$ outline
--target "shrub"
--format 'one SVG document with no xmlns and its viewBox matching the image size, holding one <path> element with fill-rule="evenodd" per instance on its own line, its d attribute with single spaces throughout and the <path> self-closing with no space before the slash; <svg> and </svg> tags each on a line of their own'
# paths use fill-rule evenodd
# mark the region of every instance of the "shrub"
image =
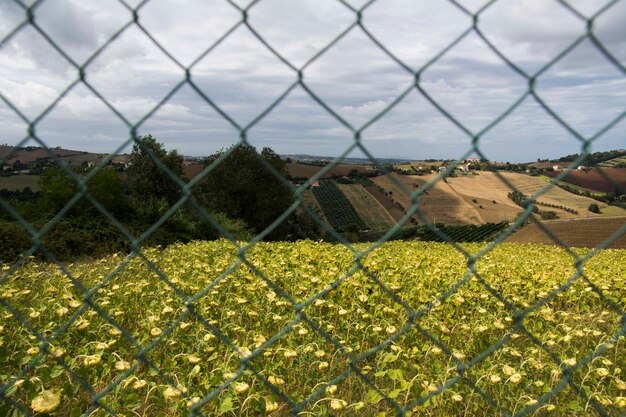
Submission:
<svg viewBox="0 0 626 417">
<path fill-rule="evenodd" d="M 600 211 L 599 206 L 595 203 L 591 203 L 588 208 L 589 211 L 595 213 L 599 213 Z"/>
<path fill-rule="evenodd" d="M 0 221 L 0 262 L 12 262 L 18 259 L 20 255 L 27 251 L 31 245 L 31 236 L 21 225 L 15 222 Z"/>
<path fill-rule="evenodd" d="M 558 218 L 557 214 L 553 211 L 542 211 L 540 214 L 542 219 L 545 220 L 557 219 Z"/>
</svg>

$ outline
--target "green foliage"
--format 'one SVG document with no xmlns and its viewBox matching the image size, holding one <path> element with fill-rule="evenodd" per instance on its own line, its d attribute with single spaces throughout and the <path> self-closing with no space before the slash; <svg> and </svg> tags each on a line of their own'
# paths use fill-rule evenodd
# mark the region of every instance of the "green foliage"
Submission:
<svg viewBox="0 0 626 417">
<path fill-rule="evenodd" d="M 531 204 L 554 208 L 565 211 L 569 213 L 576 215 L 580 213 L 576 210 L 569 207 L 543 202 L 538 201 L 530 198 L 519 191 L 515 190 L 507 195 L 511 200 L 521 207 L 526 208 Z M 551 211 L 539 211 L 537 207 L 533 207 L 532 212 L 542 215 L 542 219 L 551 219 L 558 218 L 555 212 Z"/>
<path fill-rule="evenodd" d="M 294 411 L 276 389 L 298 403 L 310 398 L 305 412 L 313 416 L 396 416 L 387 399 L 416 416 L 490 416 L 516 413 L 539 401 L 535 416 L 566 416 L 594 414 L 592 404 L 578 392 L 582 391 L 603 405 L 608 416 L 623 415 L 626 408 L 624 373 L 626 366 L 626 345 L 616 337 L 623 329 L 621 313 L 626 306 L 623 290 L 623 250 L 605 250 L 585 261 L 585 281 L 577 280 L 553 298 L 548 295 L 576 273 L 576 262 L 568 251 L 554 246 L 501 244 L 481 256 L 474 265 L 475 272 L 451 294 L 442 295 L 468 273 L 467 258 L 448 244 L 416 242 L 387 242 L 360 259 L 364 268 L 343 276 L 354 264 L 354 253 L 343 246 L 311 241 L 260 243 L 245 253 L 254 270 L 243 264 L 224 275 L 239 259 L 237 250 L 226 240 L 144 249 L 145 257 L 182 292 L 177 295 L 142 258 L 135 257 L 114 275 L 109 274 L 123 262 L 120 255 L 66 265 L 67 269 L 89 289 L 104 284 L 89 300 L 109 315 L 108 320 L 89 307 L 81 313 L 85 296 L 55 264 L 32 261 L 3 278 L 2 297 L 33 327 L 48 335 L 70 320 L 71 326 L 54 337 L 40 361 L 35 361 L 42 343 L 8 310 L 0 324 L 0 375 L 10 401 L 0 401 L 0 415 L 13 416 L 16 401 L 32 412 L 32 400 L 46 390 L 59 396 L 51 416 L 83 415 L 93 399 L 65 369 L 70 369 L 98 392 L 109 388 L 103 401 L 119 415 L 188 416 L 189 404 L 215 393 L 201 408 L 206 416 L 292 416 Z M 299 320 L 293 305 L 271 288 L 266 280 L 270 280 L 300 303 L 325 292 L 306 307 L 306 320 Z M 143 354 L 171 379 L 164 378 L 143 363 L 135 342 L 150 348 Z M 472 255 L 484 249 L 483 244 L 462 245 Z M 207 289 L 211 291 L 188 306 L 188 297 Z M 478 391 L 496 400 L 501 412 L 485 401 Z M 563 380 L 576 383 L 578 390 L 560 389 Z M 411 316 L 396 300 L 401 300 L 418 312 Z M 446 384 L 460 374 L 470 383 Z M 133 343 L 122 334 L 119 326 L 133 336 Z M 350 371 L 355 359 L 361 376 Z M 356 244 L 355 249 L 363 252 L 370 244 Z M 280 338 L 272 339 L 281 329 L 289 329 Z M 414 409 L 415 400 L 431 397 Z M 32 364 L 27 375 L 19 374 L 28 364 Z M 60 357 L 68 368 L 61 367 L 54 357 Z M 239 354 L 224 338 L 241 348 Z M 0 275 L 11 268 L 0 264 Z M 543 397 L 554 389 L 559 395 Z M 574 250 L 582 258 L 589 252 Z M 499 293 L 506 304 L 492 295 Z M 261 381 L 271 381 L 273 390 Z M 246 365 L 260 373 L 257 377 Z M 218 276 L 215 286 L 207 287 Z"/>
<path fill-rule="evenodd" d="M 11 200 L 23 202 L 26 201 L 30 201 L 38 199 L 41 195 L 41 191 L 33 192 L 31 188 L 27 186 L 21 190 L 0 189 L 0 197 L 6 200 Z"/>
<path fill-rule="evenodd" d="M 42 189 L 41 193 L 42 197 L 40 205 L 41 211 L 54 215 L 64 207 L 74 196 L 78 191 L 78 182 L 62 169 L 50 168 L 43 171 L 39 184 Z M 105 168 L 98 171 L 87 183 L 88 194 L 96 200 L 104 209 L 113 214 L 120 214 L 128 208 L 128 203 L 123 191 L 123 185 L 118 173 L 113 168 Z M 98 210 L 83 196 L 70 210 L 70 214 L 79 215 Z M 79 180 L 84 174 L 76 174 Z"/>
<path fill-rule="evenodd" d="M 183 157 L 175 150 L 166 151 L 161 143 L 157 142 L 155 138 L 149 135 L 136 138 L 130 158 L 130 165 L 126 171 L 128 187 L 133 197 L 141 200 L 146 198 L 159 199 L 164 199 L 169 205 L 173 205 L 181 196 L 181 190 L 177 183 L 156 163 L 157 159 L 177 177 L 184 180 L 183 163 Z"/>
<path fill-rule="evenodd" d="M 599 206 L 595 203 L 591 203 L 588 208 L 589 211 L 595 213 L 599 213 L 600 211 Z"/>
<path fill-rule="evenodd" d="M 480 225 L 453 225 L 445 226 L 440 224 L 437 228 L 447 236 L 452 242 L 481 242 L 488 241 L 494 237 L 494 236 L 508 227 L 508 222 L 501 222 L 499 223 L 488 223 Z M 446 241 L 426 226 L 421 226 L 417 231 L 416 235 L 420 240 L 440 242 Z"/>
<path fill-rule="evenodd" d="M 527 196 L 516 190 L 507 194 L 507 197 L 513 201 L 516 204 L 521 207 L 525 209 L 531 204 L 535 204 L 535 200 L 531 200 L 527 198 Z M 532 211 L 536 213 L 538 210 L 535 206 L 534 208 L 533 206 Z"/>
<path fill-rule="evenodd" d="M 117 171 L 112 168 L 105 168 L 98 171 L 91 180 L 87 182 L 88 189 L 88 193 L 101 205 L 109 212 L 113 214 L 120 214 L 128 209 L 128 205 L 126 197 L 124 194 L 124 187 Z"/>
<path fill-rule="evenodd" d="M 43 245 L 57 260 L 65 261 L 91 257 L 98 257 L 117 252 L 130 252 L 130 243 L 126 237 L 107 220 L 101 216 L 66 216 L 48 232 L 42 237 Z"/>
<path fill-rule="evenodd" d="M 42 207 L 53 213 L 60 211 L 73 197 L 77 190 L 77 182 L 63 170 L 55 168 L 50 168 L 43 172 L 39 181 L 39 185 L 42 190 Z"/>
<path fill-rule="evenodd" d="M 543 220 L 549 220 L 556 219 L 558 218 L 557 214 L 553 211 L 541 211 L 540 215 Z"/>
<path fill-rule="evenodd" d="M 29 249 L 31 236 L 20 224 L 16 222 L 0 220 L 0 262 L 11 262 L 18 259 L 18 257 Z"/>
<path fill-rule="evenodd" d="M 200 186 L 199 199 L 206 204 L 210 211 L 222 213 L 230 218 L 242 220 L 257 233 L 265 229 L 289 208 L 294 201 L 289 187 L 284 184 L 263 165 L 262 158 L 281 175 L 285 175 L 285 163 L 269 148 L 264 148 L 260 154 L 251 145 L 235 145 L 229 149 L 213 154 L 204 161 L 205 167 L 227 154 L 219 164 L 210 171 Z M 272 234 L 274 238 L 284 237 L 284 231 L 279 227 Z"/>
<path fill-rule="evenodd" d="M 581 164 L 594 165 L 602 162 L 621 157 L 626 155 L 626 151 L 622 150 L 611 150 L 609 151 L 595 152 L 588 155 L 584 159 Z M 562 157 L 555 161 L 557 162 L 572 162 L 576 160 L 581 154 L 573 154 Z"/>
<path fill-rule="evenodd" d="M 368 229 L 365 223 L 360 217 L 353 206 L 348 199 L 333 181 L 324 181 L 319 186 L 312 189 L 314 195 L 321 207 L 327 220 L 333 228 L 339 232 L 346 232 L 355 233 L 361 230 Z"/>
<path fill-rule="evenodd" d="M 180 188 L 157 165 L 150 155 L 158 158 L 177 175 L 182 175 L 182 157 L 175 151 L 168 152 L 150 135 L 138 139 L 131 156 L 132 167 L 126 173 L 130 196 L 126 195 L 120 176 L 114 169 L 104 168 L 95 173 L 87 183 L 87 193 L 120 222 L 133 239 L 141 237 L 141 245 L 167 245 L 177 242 L 219 239 L 222 235 L 219 229 L 215 227 L 188 202 L 166 219 L 158 229 L 143 237 L 155 222 L 161 221 L 180 195 Z M 111 223 L 109 219 L 84 197 L 79 199 L 57 224 L 43 236 L 43 244 L 57 259 L 66 261 L 130 250 L 131 239 Z M 234 239 L 249 240 L 254 236 L 248 224 L 264 227 L 288 207 L 289 190 L 269 181 L 255 181 L 264 178 L 258 166 L 243 164 L 242 168 L 248 172 L 246 189 L 240 189 L 240 196 L 255 193 L 256 205 L 249 200 L 241 204 L 247 212 L 224 213 L 208 208 L 208 215 Z M 42 190 L 40 199 L 29 198 L 24 201 L 13 198 L 9 202 L 37 231 L 43 227 L 74 198 L 79 188 L 77 183 L 90 172 L 76 171 L 76 178 L 61 169 L 49 168 L 43 172 L 40 182 Z M 14 261 L 30 247 L 30 235 L 3 209 L 2 237 L 0 241 L 1 261 Z M 319 236 L 309 218 L 302 214 L 292 214 L 275 231 L 273 235 L 291 239 Z M 284 170 L 284 162 L 270 149 L 263 149 L 262 156 L 278 170 Z M 231 190 L 227 187 L 220 190 L 225 195 Z M 198 193 L 199 201 L 205 201 L 203 193 Z M 229 177 L 233 172 L 217 171 Z M 34 256 L 46 258 L 40 250 Z M 236 166 L 242 162 L 241 158 L 233 162 Z M 264 225 L 253 220 L 261 218 Z"/>
</svg>

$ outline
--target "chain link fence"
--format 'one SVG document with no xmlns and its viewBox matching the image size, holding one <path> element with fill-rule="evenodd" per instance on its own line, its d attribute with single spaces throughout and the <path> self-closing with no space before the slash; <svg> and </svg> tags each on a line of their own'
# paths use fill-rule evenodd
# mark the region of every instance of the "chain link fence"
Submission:
<svg viewBox="0 0 626 417">
<path fill-rule="evenodd" d="M 542 75 L 584 41 L 590 41 L 612 66 L 626 76 L 626 68 L 594 34 L 595 21 L 620 2 L 612 0 L 588 17 L 563 0 L 557 3 L 586 24 L 587 30 L 533 74 L 527 72 L 506 57 L 481 31 L 480 16 L 498 1 L 490 1 L 473 14 L 455 0 L 448 2 L 466 14 L 471 24 L 452 42 L 417 70 L 399 58 L 371 33 L 364 19 L 374 0 L 358 8 L 343 0 L 338 1 L 353 13 L 354 21 L 302 66 L 294 65 L 266 40 L 249 13 L 259 1 L 244 6 L 224 0 L 240 13 L 240 20 L 186 67 L 142 25 L 141 15 L 149 0 L 134 7 L 120 0 L 130 19 L 84 62 L 76 62 L 38 23 L 38 10 L 46 0 L 29 3 L 13 0 L 23 11 L 23 20 L 0 41 L 0 50 L 27 27 L 35 30 L 76 69 L 78 76 L 38 117 L 29 117 L 1 90 L 0 98 L 28 127 L 25 137 L 0 159 L 0 165 L 14 157 L 17 148 L 33 142 L 55 156 L 38 130 L 39 124 L 77 84 L 85 87 L 127 126 L 129 138 L 85 176 L 79 176 L 60 159 L 57 165 L 76 182 L 76 194 L 43 227 L 32 226 L 7 198 L 0 197 L 1 209 L 28 232 L 31 245 L 18 262 L 4 266 L 0 276 L 2 315 L 0 354 L 0 409 L 13 416 L 46 413 L 65 415 L 266 415 L 438 415 L 428 408 L 439 401 L 452 405 L 439 412 L 469 415 L 548 415 L 562 396 L 566 408 L 557 408 L 554 415 L 620 415 L 626 402 L 619 366 L 624 366 L 623 339 L 626 329 L 624 306 L 625 261 L 616 254 L 610 268 L 603 263 L 599 275 L 613 279 L 613 286 L 595 283 L 585 268 L 626 232 L 626 223 L 594 250 L 580 251 L 569 247 L 540 221 L 537 226 L 563 250 L 566 267 L 556 282 L 530 303 L 522 303 L 504 287 L 492 283 L 480 267 L 516 229 L 533 216 L 534 202 L 568 174 L 568 168 L 531 196 L 526 196 L 525 211 L 490 243 L 477 246 L 459 245 L 420 211 L 421 198 L 471 154 L 487 159 L 481 148 L 481 138 L 527 100 L 535 101 L 546 113 L 580 142 L 582 151 L 571 167 L 582 165 L 593 142 L 624 119 L 626 110 L 591 137 L 583 136 L 544 101 L 535 86 Z M 146 149 L 156 165 L 181 189 L 180 196 L 146 232 L 134 233 L 90 193 L 90 181 L 109 164 L 114 154 L 137 142 L 138 130 L 182 87 L 188 86 L 239 132 L 239 145 L 248 145 L 248 133 L 298 87 L 344 127 L 353 140 L 346 150 L 299 187 L 295 187 L 264 158 L 257 159 L 293 193 L 294 201 L 285 212 L 246 243 L 240 242 L 194 198 L 194 189 L 237 148 L 229 149 L 189 182 L 182 181 L 158 156 Z M 416 91 L 472 140 L 466 155 L 429 183 L 412 190 L 388 173 L 390 179 L 409 196 L 412 204 L 397 223 L 373 244 L 353 244 L 304 203 L 304 192 L 356 149 L 376 163 L 360 135 Z M 415 81 L 361 128 L 355 128 L 320 98 L 308 83 L 307 68 L 352 31 L 360 31 L 389 58 L 412 76 Z M 478 133 L 471 131 L 423 88 L 420 76 L 469 35 L 475 34 L 509 67 L 525 81 L 525 91 L 509 108 Z M 194 82 L 194 68 L 202 59 L 210 59 L 213 50 L 243 26 L 295 75 L 295 81 L 248 125 L 240 125 Z M 91 84 L 87 76 L 95 59 L 129 28 L 139 29 L 185 74 L 151 111 L 134 123 Z M 66 264 L 44 245 L 44 238 L 79 202 L 87 199 L 129 243 L 132 252 L 124 258 L 114 255 L 114 268 L 92 271 L 89 263 Z M 320 253 L 310 258 L 284 245 L 261 242 L 300 208 L 338 242 L 331 256 L 338 266 L 311 292 L 290 287 L 286 279 L 294 274 L 285 267 L 274 274 L 265 269 L 282 258 L 273 255 L 279 246 L 293 257 L 292 262 L 332 261 Z M 216 255 L 208 245 L 195 248 L 201 252 L 188 270 L 174 270 L 164 263 L 173 254 L 146 247 L 146 241 L 184 206 L 190 206 L 226 239 L 228 248 Z M 602 333 L 595 329 L 583 330 L 595 343 L 573 359 L 558 350 L 573 337 L 567 332 L 556 345 L 541 338 L 566 326 L 553 320 L 553 330 L 537 325 L 539 313 L 550 315 L 550 306 L 574 292 L 593 295 L 604 312 L 587 311 L 593 321 L 614 323 Z M 280 317 L 254 345 L 244 346 L 227 324 L 237 320 L 236 303 L 244 305 L 252 299 L 233 289 L 253 280 L 269 294 L 267 302 L 279 306 L 268 314 Z M 535 357 L 525 359 L 539 371 L 551 364 L 550 385 L 540 380 L 532 382 L 540 394 L 512 405 L 483 383 L 516 385 L 525 375 L 506 363 L 520 356 L 515 340 L 526 339 Z M 488 314 L 462 305 L 471 294 L 491 300 L 501 315 L 491 318 L 502 331 L 470 355 L 458 353 L 464 336 L 473 332 L 464 322 L 466 315 Z M 376 263 L 385 264 L 386 244 L 416 216 L 445 246 L 419 248 L 401 263 L 378 269 Z M 102 371 L 97 377 L 84 370 L 103 361 L 103 353 L 73 358 L 62 353 L 84 343 L 106 352 L 112 345 L 102 340 L 74 339 L 76 331 L 90 326 L 90 320 L 117 337 L 119 350 L 132 353 L 132 358 L 110 358 L 118 372 Z M 140 295 L 128 290 L 128 310 L 149 302 L 152 290 L 161 301 L 137 311 L 156 323 L 143 333 L 128 330 L 122 312 L 107 309 L 113 290 L 141 276 Z M 340 307 L 358 296 L 364 304 L 377 305 L 391 318 L 338 335 L 335 331 L 347 311 Z M 50 270 L 38 265 L 37 279 L 59 287 L 63 281 L 70 287 L 59 293 L 74 309 L 68 314 L 61 299 L 32 290 L 21 274 L 39 253 L 57 267 Z M 406 290 L 427 291 L 417 283 L 389 284 L 413 267 L 415 257 L 446 286 L 425 298 Z M 22 296 L 28 306 L 47 302 L 61 309 L 53 327 L 40 325 L 37 311 L 22 307 Z M 212 383 L 199 383 L 200 366 L 220 360 L 231 366 L 207 377 Z M 419 385 L 405 379 L 427 361 L 438 371 Z M 304 361 L 291 382 L 269 373 L 265 366 L 284 371 L 299 360 Z M 33 346 L 27 353 L 14 351 L 9 337 L 25 333 Z M 505 280 L 517 281 L 550 274 L 546 263 L 535 274 L 514 270 Z M 611 388 L 600 398 L 585 383 L 590 377 L 601 377 Z M 283 343 L 295 334 L 312 338 L 319 349 L 299 350 L 303 345 Z M 301 393 L 292 392 L 311 367 L 320 379 Z M 451 330 L 436 318 L 448 305 L 459 325 Z M 167 359 L 185 341 L 194 353 L 179 353 L 187 361 L 179 366 Z M 448 276 L 431 261 L 435 256 L 452 259 L 455 270 Z M 353 348 L 351 332 L 373 334 L 376 341 Z M 316 315 L 328 303 L 337 307 L 335 324 Z M 185 287 L 183 276 L 192 276 L 195 271 L 204 277 L 204 284 Z M 36 385 L 41 372 L 59 383 L 59 389 Z M 262 304 L 249 308 L 250 320 L 263 322 L 258 312 L 268 308 Z M 506 356 L 496 372 L 482 367 L 499 355 Z M 158 383 L 147 393 L 135 394 L 152 377 Z M 517 262 L 511 254 L 505 254 L 500 269 Z M 190 326 L 198 330 L 190 340 L 179 332 Z M 335 392 L 360 391 L 347 402 Z M 420 341 L 410 349 L 401 343 L 410 336 Z M 68 409 L 57 403 L 73 399 L 83 399 Z M 505 176 L 495 173 L 509 189 L 517 191 Z M 32 393 L 20 392 L 28 384 L 39 387 Z M 393 365 L 403 354 L 409 355 L 403 365 Z M 268 362 L 276 355 L 283 361 L 277 365 Z M 226 289 L 241 295 L 233 301 Z M 329 247 L 315 247 L 306 250 L 330 251 Z M 172 320 L 157 325 L 169 313 Z M 393 382 L 381 387 L 384 377 Z M 450 333 L 461 339 L 452 343 Z M 374 319 L 366 312 L 363 321 Z M 524 391 L 511 394 L 524 398 Z"/>
</svg>

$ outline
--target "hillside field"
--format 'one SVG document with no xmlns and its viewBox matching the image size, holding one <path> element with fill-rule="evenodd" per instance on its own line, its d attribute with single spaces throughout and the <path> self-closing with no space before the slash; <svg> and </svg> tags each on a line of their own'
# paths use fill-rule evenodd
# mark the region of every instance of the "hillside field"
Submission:
<svg viewBox="0 0 626 417">
<path fill-rule="evenodd" d="M 388 242 L 359 259 L 364 269 L 350 274 L 356 255 L 342 245 L 308 241 L 293 243 L 259 243 L 244 253 L 226 240 L 144 249 L 145 258 L 116 255 L 93 261 L 66 265 L 65 273 L 54 265 L 31 261 L 17 269 L 0 265 L 1 322 L 0 327 L 0 386 L 6 399 L 0 402 L 0 416 L 34 413 L 41 416 L 108 415 L 104 408 L 117 415 L 182 417 L 197 409 L 207 416 L 291 416 L 296 410 L 310 416 L 391 417 L 403 410 L 407 416 L 486 416 L 521 413 L 532 416 L 621 416 L 626 410 L 626 347 L 622 317 L 626 306 L 626 250 L 605 250 L 583 263 L 584 276 L 555 294 L 554 290 L 576 275 L 575 258 L 555 246 L 500 244 L 475 261 L 476 277 L 468 273 L 468 258 L 449 245 L 417 242 Z M 470 254 L 477 254 L 485 245 L 469 244 L 461 246 Z M 86 287 L 81 290 L 70 282 L 67 272 Z M 84 301 L 86 290 L 92 289 L 91 306 Z M 101 393 L 98 404 L 91 403 L 94 394 Z M 560 383 L 568 374 L 573 385 Z M 30 332 L 16 315 L 33 327 Z M 368 245 L 359 244 L 354 249 L 364 251 Z M 446 292 L 457 283 L 456 292 Z"/>
<path fill-rule="evenodd" d="M 608 238 L 626 224 L 626 217 L 596 217 L 598 218 L 581 219 L 555 220 L 542 223 L 544 226 L 565 244 L 571 247 L 584 247 L 593 248 L 604 242 Z M 548 235 L 535 223 L 532 223 L 527 225 L 507 238 L 507 242 L 542 244 L 555 244 L 555 241 Z M 617 248 L 626 249 L 626 233 L 610 244 L 609 248 Z"/>
<path fill-rule="evenodd" d="M 348 198 L 355 207 L 361 207 L 361 213 L 369 206 L 378 212 L 381 206 L 391 212 L 390 208 L 395 208 L 396 202 L 408 210 L 411 205 L 411 194 L 429 182 L 435 181 L 434 185 L 419 197 L 419 210 L 429 222 L 440 222 L 451 225 L 497 223 L 504 221 L 512 222 L 523 210 L 507 196 L 514 188 L 528 196 L 538 193 L 548 184 L 548 180 L 523 174 L 503 172 L 497 174 L 492 172 L 481 172 L 473 175 L 461 175 L 443 180 L 438 178 L 435 173 L 421 176 L 392 174 L 378 176 L 370 179 L 376 186 L 381 188 L 384 194 L 375 196 L 381 204 L 374 206 L 369 203 L 369 197 L 361 194 L 349 193 Z M 576 195 L 554 186 L 537 197 L 537 201 L 548 205 L 537 205 L 540 210 L 553 211 L 562 219 L 582 219 L 590 217 L 617 216 L 626 216 L 626 210 L 604 204 L 590 198 Z M 602 210 L 599 214 L 588 212 L 588 206 L 594 203 L 598 204 Z M 374 197 L 374 191 L 379 192 L 377 188 L 364 187 Z M 560 206 L 571 210 L 556 208 L 551 206 Z M 396 221 L 402 216 L 392 215 Z M 420 220 L 416 213 L 415 220 Z"/>
<path fill-rule="evenodd" d="M 6 189 L 12 191 L 20 191 L 29 186 L 33 192 L 40 191 L 41 189 L 38 184 L 41 176 L 37 175 L 11 175 L 13 176 L 0 177 L 0 189 Z"/>
<path fill-rule="evenodd" d="M 617 189 L 626 194 L 626 168 L 595 168 L 588 172 L 573 171 L 567 174 L 561 181 L 578 186 L 595 192 L 610 193 Z M 551 177 L 555 177 L 559 172 L 546 172 L 545 174 Z"/>
<path fill-rule="evenodd" d="M 309 178 L 317 174 L 320 170 L 324 168 L 323 166 L 308 164 L 297 162 L 290 162 L 286 164 L 287 171 L 292 177 L 301 178 Z M 374 171 L 374 168 L 370 166 L 349 164 L 338 164 L 332 167 L 322 178 L 329 178 L 334 177 L 347 176 L 351 171 L 363 173 L 364 172 L 370 172 Z"/>
<path fill-rule="evenodd" d="M 360 184 L 338 184 L 338 187 L 351 202 L 359 215 L 369 227 L 371 229 L 391 228 L 395 223 L 394 219 L 381 203 Z"/>
</svg>

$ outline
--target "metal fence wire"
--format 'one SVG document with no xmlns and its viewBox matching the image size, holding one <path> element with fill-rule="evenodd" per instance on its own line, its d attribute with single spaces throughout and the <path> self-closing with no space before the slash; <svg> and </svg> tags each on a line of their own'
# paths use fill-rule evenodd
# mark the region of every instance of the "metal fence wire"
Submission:
<svg viewBox="0 0 626 417">
<path fill-rule="evenodd" d="M 248 145 L 247 134 L 296 88 L 300 88 L 328 114 L 338 121 L 353 139 L 347 149 L 300 187 L 294 187 L 265 160 L 261 163 L 293 191 L 295 201 L 284 214 L 247 243 L 238 242 L 192 197 L 195 186 L 224 160 L 219 158 L 188 183 L 180 179 L 157 158 L 153 160 L 182 190 L 180 199 L 144 234 L 134 235 L 89 193 L 89 181 L 110 162 L 112 155 L 82 178 L 60 159 L 57 164 L 78 183 L 75 196 L 43 228 L 36 228 L 23 218 L 6 198 L 0 197 L 0 206 L 30 234 L 32 245 L 18 262 L 4 267 L 0 276 L 0 302 L 3 319 L 0 334 L 26 331 L 37 347 L 16 367 L 7 371 L 6 364 L 17 352 L 7 351 L 7 342 L 0 343 L 0 407 L 13 415 L 30 416 L 42 411 L 26 398 L 19 395 L 20 386 L 43 366 L 69 381 L 63 394 L 86 398 L 84 408 L 67 411 L 69 415 L 165 415 L 165 410 L 155 414 L 149 408 L 118 409 L 106 399 L 111 395 L 134 395 L 130 385 L 141 386 L 137 373 L 149 374 L 170 388 L 161 394 L 153 389 L 145 395 L 147 404 L 160 395 L 189 401 L 185 412 L 172 407 L 171 415 L 208 415 L 206 406 L 219 401 L 219 413 L 236 415 L 228 391 L 244 392 L 252 383 L 274 396 L 280 407 L 266 400 L 263 409 L 251 407 L 260 399 L 250 396 L 249 414 L 316 415 L 313 406 L 334 393 L 338 384 L 351 382 L 377 401 L 349 406 L 338 399 L 325 408 L 329 414 L 366 415 L 428 415 L 428 404 L 463 386 L 481 408 L 466 408 L 465 414 L 519 416 L 549 413 L 551 401 L 567 392 L 573 399 L 572 409 L 556 411 L 560 416 L 587 413 L 605 416 L 624 413 L 624 382 L 616 375 L 611 375 L 619 393 L 603 402 L 583 386 L 580 377 L 597 360 L 612 362 L 605 355 L 621 343 L 626 330 L 626 316 L 621 302 L 610 295 L 611 290 L 623 295 L 624 271 L 615 279 L 619 288 L 598 287 L 585 273 L 585 265 L 626 232 L 625 224 L 594 250 L 582 252 L 570 248 L 542 224 L 537 225 L 565 250 L 573 268 L 560 283 L 523 308 L 479 273 L 476 265 L 532 215 L 532 204 L 494 240 L 474 253 L 434 226 L 420 211 L 420 198 L 455 168 L 454 164 L 433 181 L 412 191 L 396 181 L 411 197 L 412 204 L 403 218 L 376 242 L 361 246 L 350 243 L 303 203 L 303 191 L 355 150 L 360 150 L 375 164 L 377 159 L 362 142 L 361 133 L 402 102 L 408 94 L 417 92 L 472 140 L 465 157 L 475 154 L 484 158 L 480 139 L 524 102 L 533 101 L 581 143 L 582 152 L 572 167 L 582 164 L 593 142 L 625 118 L 626 110 L 592 136 L 586 138 L 544 101 L 535 86 L 540 77 L 584 41 L 590 41 L 611 66 L 626 76 L 626 68 L 594 34 L 596 19 L 610 11 L 619 1 L 609 1 L 593 15 L 587 16 L 565 1 L 557 1 L 563 9 L 587 24 L 584 32 L 533 74 L 508 59 L 481 31 L 481 15 L 499 1 L 491 0 L 473 14 L 455 0 L 448 1 L 468 16 L 468 25 L 464 32 L 417 70 L 399 58 L 371 33 L 364 19 L 375 0 L 356 8 L 346 0 L 337 0 L 354 14 L 354 20 L 305 64 L 298 67 L 280 54 L 256 27 L 251 11 L 261 0 L 243 7 L 231 0 L 224 0 L 241 14 L 239 21 L 199 55 L 191 65 L 185 66 L 142 25 L 142 9 L 152 0 L 145 0 L 133 7 L 123 0 L 117 0 L 128 11 L 128 21 L 84 62 L 77 62 L 38 24 L 39 10 L 44 0 L 28 5 L 22 0 L 13 0 L 23 11 L 23 20 L 0 41 L 0 51 L 20 32 L 31 27 L 74 67 L 78 77 L 35 118 L 30 118 L 1 90 L 0 98 L 29 128 L 12 152 L 0 156 L 0 165 L 12 158 L 17 148 L 34 142 L 54 155 L 38 131 L 39 124 L 77 84 L 87 88 L 128 127 L 129 137 L 114 154 L 135 143 L 137 132 L 181 87 L 189 86 L 239 132 L 239 144 Z M 392 61 L 413 77 L 414 81 L 384 109 L 361 127 L 353 126 L 325 103 L 308 83 L 307 68 L 352 31 L 359 31 Z M 477 35 L 525 84 L 525 90 L 514 103 L 480 132 L 473 132 L 421 87 L 421 75 L 471 34 Z M 294 83 L 247 125 L 240 125 L 194 82 L 194 68 L 201 59 L 210 59 L 212 51 L 240 28 L 247 28 L 260 44 L 280 60 L 295 75 Z M 134 123 L 102 95 L 86 77 L 94 61 L 129 28 L 138 29 L 181 70 L 181 79 L 154 108 Z M 344 271 L 338 270 L 330 282 L 301 302 L 282 285 L 281 277 L 271 277 L 254 259 L 254 252 L 268 234 L 301 206 L 314 220 L 347 249 L 351 264 Z M 441 294 L 416 309 L 396 287 L 387 284 L 365 260 L 411 220 L 415 215 L 463 258 L 462 271 Z M 178 278 L 160 266 L 143 243 L 185 204 L 191 204 L 200 215 L 230 241 L 235 253 L 227 262 L 204 254 L 202 269 L 218 271 L 202 288 L 182 289 Z M 57 258 L 41 241 L 83 198 L 87 200 L 129 240 L 132 251 L 117 267 L 98 277 L 96 285 Z M 289 321 L 251 349 L 241 346 L 222 329 L 223 319 L 215 320 L 199 312 L 198 304 L 219 294 L 229 282 L 228 277 L 243 266 L 284 304 L 283 314 Z M 571 361 L 536 334 L 530 323 L 555 300 L 581 285 L 595 295 L 621 324 L 593 348 Z M 398 315 L 397 327 L 381 323 L 383 330 L 377 343 L 360 352 L 354 352 L 327 327 L 320 324 L 313 310 L 357 275 L 362 276 L 379 292 L 387 296 L 387 309 Z M 439 307 L 459 300 L 459 289 L 472 281 L 475 290 L 497 301 L 503 315 L 510 318 L 510 328 L 474 357 L 464 357 L 437 331 L 422 322 Z M 140 261 L 151 273 L 153 284 L 142 291 L 161 290 L 163 299 L 180 306 L 176 317 L 150 340 L 140 339 L 97 299 L 119 275 Z M 510 344 L 520 335 L 532 341 L 537 357 L 544 357 L 559 371 L 550 375 L 554 383 L 539 396 L 513 409 L 479 382 L 487 376 L 481 364 L 503 351 L 515 353 Z M 35 317 L 17 305 L 9 286 L 35 253 L 42 253 L 82 296 L 68 319 L 57 318 L 57 329 L 43 329 L 34 323 Z M 304 328 L 345 359 L 338 372 L 310 388 L 309 395 L 290 395 L 289 383 L 267 374 L 261 365 L 268 353 L 279 349 L 283 337 Z M 385 353 L 385 361 L 393 361 L 394 344 L 409 333 L 419 333 L 423 344 L 449 358 L 440 371 L 444 377 L 423 389 L 407 390 L 406 399 L 378 386 L 374 359 Z M 198 370 L 166 368 L 155 360 L 156 352 L 175 345 L 179 329 L 192 321 L 202 328 L 206 339 L 218 341 L 217 351 L 233 360 L 236 367 L 209 387 L 181 387 L 178 374 Z M 58 351 L 74 328 L 84 325 L 86 318 L 100 319 L 134 354 L 133 361 L 121 361 L 118 374 L 103 374 L 104 383 L 93 384 L 72 360 Z M 533 196 L 540 197 L 567 174 L 567 169 Z M 216 360 L 205 353 L 206 357 L 188 356 L 190 362 Z M 504 377 L 513 382 L 518 377 L 504 369 Z M 471 401 L 454 394 L 447 401 Z M 624 358 L 618 355 L 612 361 L 624 366 Z M 391 379 L 409 370 L 395 369 Z M 503 175 L 497 174 L 499 179 L 515 190 Z M 55 401 L 39 394 L 39 402 Z M 99 362 L 100 357 L 83 357 L 86 366 L 90 358 Z M 286 363 L 292 351 L 285 349 Z M 610 372 L 601 366 L 596 373 Z M 32 302 L 60 302 L 40 299 Z"/>
</svg>

